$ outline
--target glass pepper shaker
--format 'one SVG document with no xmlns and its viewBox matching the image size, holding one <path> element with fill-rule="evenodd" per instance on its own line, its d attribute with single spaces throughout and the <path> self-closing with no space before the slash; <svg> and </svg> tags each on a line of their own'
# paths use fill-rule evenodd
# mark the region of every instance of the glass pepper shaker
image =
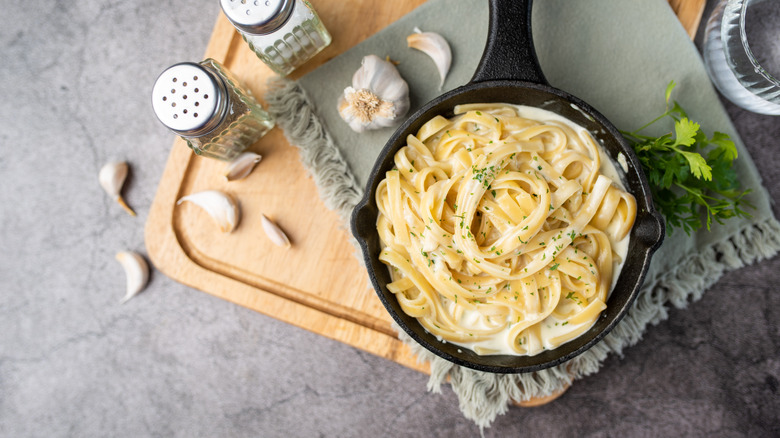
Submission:
<svg viewBox="0 0 780 438">
<path fill-rule="evenodd" d="M 207 59 L 199 63 L 186 62 L 173 65 L 164 71 L 155 82 L 152 92 L 153 109 L 159 120 L 172 131 L 182 137 L 196 154 L 227 161 L 233 159 L 273 128 L 274 124 L 273 118 L 257 103 L 250 90 L 242 88 L 234 76 L 223 66 L 213 59 Z"/>
<path fill-rule="evenodd" d="M 325 28 L 310 3 L 303 0 L 220 0 L 221 7 L 227 17 L 236 28 L 257 56 L 274 71 L 283 76 L 288 74 L 318 53 L 331 43 L 331 36 Z"/>
</svg>

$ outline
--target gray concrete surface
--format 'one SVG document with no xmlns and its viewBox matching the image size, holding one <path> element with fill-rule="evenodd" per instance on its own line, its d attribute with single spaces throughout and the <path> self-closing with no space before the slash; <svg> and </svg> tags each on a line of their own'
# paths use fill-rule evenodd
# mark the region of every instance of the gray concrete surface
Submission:
<svg viewBox="0 0 780 438">
<path fill-rule="evenodd" d="M 141 296 L 121 306 L 117 304 L 124 290 L 124 274 L 112 256 L 121 249 L 143 250 L 143 228 L 172 140 L 150 113 L 149 89 L 159 71 L 174 61 L 200 59 L 219 8 L 215 1 L 85 0 L 76 2 L 35 0 L 26 2 L 4 2 L 0 18 L 0 310 L 0 437 L 260 436 L 265 437 L 477 437 L 480 431 L 461 415 L 454 394 L 432 395 L 425 391 L 426 376 L 178 284 L 159 273 L 153 273 L 150 286 Z M 484 436 L 780 436 L 780 294 L 780 257 L 728 274 L 686 311 L 672 310 L 669 320 L 649 330 L 640 344 L 628 350 L 623 358 L 610 357 L 600 373 L 580 381 L 559 401 L 538 409 L 511 409 Z M 726 104 L 773 197 L 780 197 L 780 118 L 751 114 Z M 133 165 L 126 198 L 140 215 L 133 219 L 114 206 L 97 185 L 97 173 L 104 161 L 123 158 Z"/>
</svg>

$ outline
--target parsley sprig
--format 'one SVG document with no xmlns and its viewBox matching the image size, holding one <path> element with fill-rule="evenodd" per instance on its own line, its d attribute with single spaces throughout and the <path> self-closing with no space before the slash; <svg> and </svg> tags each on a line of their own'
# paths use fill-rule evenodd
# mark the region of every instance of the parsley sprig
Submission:
<svg viewBox="0 0 780 438">
<path fill-rule="evenodd" d="M 655 206 L 665 217 L 669 234 L 675 228 L 682 228 L 688 235 L 705 225 L 709 231 L 714 220 L 720 224 L 726 219 L 739 216 L 750 217 L 742 206 L 754 207 L 744 198 L 751 190 L 741 190 L 732 163 L 737 157 L 737 147 L 727 134 L 716 132 L 709 139 L 700 128 L 699 124 L 689 119 L 686 113 L 676 101 L 670 101 L 671 94 L 676 84 L 672 80 L 666 88 L 666 112 L 633 132 L 621 132 L 633 148 L 648 178 Z M 646 128 L 668 118 L 674 120 L 674 131 L 658 137 L 639 134 Z M 702 224 L 702 216 L 706 218 Z"/>
</svg>

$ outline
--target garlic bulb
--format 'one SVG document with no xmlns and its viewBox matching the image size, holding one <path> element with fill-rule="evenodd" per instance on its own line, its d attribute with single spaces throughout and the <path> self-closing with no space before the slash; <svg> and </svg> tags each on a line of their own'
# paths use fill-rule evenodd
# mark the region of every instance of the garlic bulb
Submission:
<svg viewBox="0 0 780 438">
<path fill-rule="evenodd" d="M 286 248 L 290 248 L 291 244 L 286 234 L 273 222 L 264 215 L 261 215 L 261 222 L 264 230 L 266 234 L 272 242 L 278 246 Z"/>
<path fill-rule="evenodd" d="M 237 204 L 231 196 L 216 190 L 208 190 L 189 195 L 182 198 L 177 201 L 177 206 L 186 201 L 190 201 L 200 207 L 214 219 L 222 232 L 229 233 L 235 228 L 238 223 L 240 215 L 240 211 Z"/>
<path fill-rule="evenodd" d="M 415 28 L 413 34 L 407 36 L 407 46 L 421 51 L 428 55 L 435 63 L 441 79 L 439 89 L 441 89 L 451 65 L 452 56 L 450 47 L 446 40 L 438 33 L 430 32 L 422 32 L 419 28 Z"/>
<path fill-rule="evenodd" d="M 126 162 L 110 162 L 103 166 L 99 173 L 99 182 L 103 189 L 127 211 L 132 217 L 137 215 L 126 203 L 121 195 L 121 191 L 129 170 Z"/>
<path fill-rule="evenodd" d="M 246 152 L 242 153 L 228 164 L 225 171 L 225 176 L 228 181 L 232 181 L 242 179 L 249 175 L 254 168 L 261 160 L 262 156 L 253 152 Z"/>
<path fill-rule="evenodd" d="M 145 260 L 140 254 L 130 251 L 124 251 L 116 254 L 116 260 L 118 260 L 124 269 L 126 276 L 126 294 L 120 303 L 124 303 L 135 296 L 144 289 L 148 281 L 149 275 L 149 267 Z"/>
<path fill-rule="evenodd" d="M 340 115 L 354 131 L 359 132 L 391 126 L 407 113 L 409 106 L 409 86 L 392 63 L 384 60 L 375 55 L 369 55 L 363 58 L 361 66 L 352 77 L 352 86 L 346 88 L 338 103 L 338 110 Z"/>
</svg>

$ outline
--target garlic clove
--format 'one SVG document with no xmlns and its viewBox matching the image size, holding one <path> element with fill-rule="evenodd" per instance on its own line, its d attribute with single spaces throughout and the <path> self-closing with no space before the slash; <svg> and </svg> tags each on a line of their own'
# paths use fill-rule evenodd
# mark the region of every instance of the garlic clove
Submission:
<svg viewBox="0 0 780 438">
<path fill-rule="evenodd" d="M 278 246 L 286 248 L 290 248 L 291 244 L 289 239 L 285 233 L 273 222 L 264 215 L 261 215 L 261 220 L 262 226 L 266 234 L 272 242 Z"/>
<path fill-rule="evenodd" d="M 392 63 L 384 60 L 375 55 L 369 55 L 363 58 L 360 69 L 355 72 L 352 79 L 352 86 L 345 89 L 338 102 L 338 110 L 340 115 L 354 131 L 359 132 L 391 126 L 407 113 L 410 104 L 408 85 Z"/>
<path fill-rule="evenodd" d="M 228 164 L 225 171 L 225 176 L 228 181 L 233 181 L 242 179 L 249 175 L 257 164 L 261 161 L 262 156 L 253 152 L 244 152 L 237 157 Z"/>
<path fill-rule="evenodd" d="M 126 203 L 121 194 L 122 188 L 128 174 L 129 169 L 126 162 L 111 162 L 104 165 L 99 172 L 99 182 L 105 192 L 115 200 L 132 216 L 136 216 L 136 214 Z"/>
<path fill-rule="evenodd" d="M 231 232 L 237 226 L 240 216 L 240 211 L 238 205 L 231 196 L 216 190 L 208 190 L 189 195 L 182 198 L 177 201 L 177 206 L 186 201 L 192 202 L 201 208 L 212 217 L 219 227 L 222 232 L 227 233 Z"/>
<path fill-rule="evenodd" d="M 148 283 L 149 275 L 149 268 L 147 263 L 143 257 L 139 254 L 131 251 L 124 251 L 116 254 L 116 258 L 124 269 L 126 276 L 126 293 L 120 304 L 124 303 L 142 291 Z"/>
<path fill-rule="evenodd" d="M 421 51 L 428 55 L 434 62 L 441 78 L 439 89 L 441 89 L 448 73 L 451 65 L 452 56 L 450 47 L 446 40 L 438 33 L 430 32 L 422 32 L 419 28 L 414 28 L 415 33 L 407 36 L 407 46 Z"/>
</svg>

